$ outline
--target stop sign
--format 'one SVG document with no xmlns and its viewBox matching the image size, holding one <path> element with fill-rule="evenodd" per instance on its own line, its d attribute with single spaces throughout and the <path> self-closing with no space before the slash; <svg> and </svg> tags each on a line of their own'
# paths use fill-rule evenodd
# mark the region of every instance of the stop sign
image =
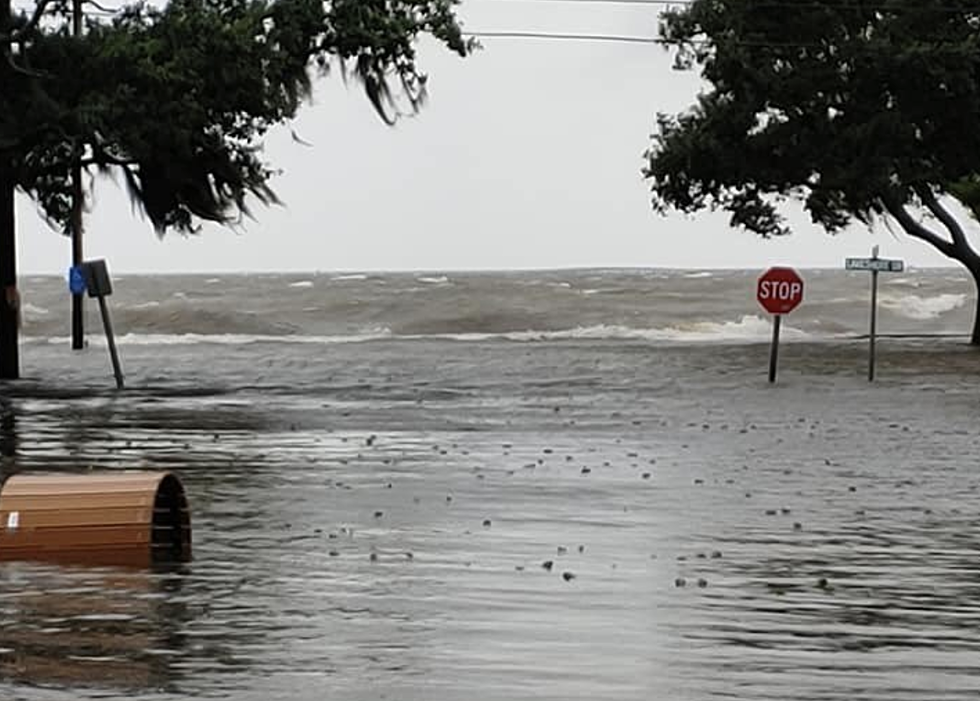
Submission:
<svg viewBox="0 0 980 701">
<path fill-rule="evenodd" d="M 771 314 L 787 314 L 797 307 L 803 299 L 803 280 L 794 269 L 785 267 L 772 267 L 759 277 L 757 284 L 757 298 L 760 304 Z"/>
</svg>

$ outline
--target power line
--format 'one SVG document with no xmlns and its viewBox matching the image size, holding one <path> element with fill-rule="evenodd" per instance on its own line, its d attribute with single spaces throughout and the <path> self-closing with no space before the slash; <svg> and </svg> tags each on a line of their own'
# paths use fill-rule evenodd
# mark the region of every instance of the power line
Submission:
<svg viewBox="0 0 980 701">
<path fill-rule="evenodd" d="M 509 3 L 514 4 L 521 2 L 560 2 L 568 4 L 578 4 L 582 5 L 591 4 L 637 5 L 674 6 L 687 6 L 693 4 L 693 0 L 479 0 L 482 2 L 495 2 L 503 4 Z"/>
<path fill-rule="evenodd" d="M 892 12 L 900 10 L 930 10 L 947 13 L 969 12 L 966 8 L 948 5 L 889 3 L 880 1 L 872 3 L 861 0 L 812 0 L 808 2 L 785 0 L 744 0 L 752 3 L 753 9 L 775 9 L 800 10 L 817 9 L 887 11 Z M 480 3 L 512 4 L 527 3 L 562 3 L 568 5 L 643 5 L 665 7 L 688 7 L 694 5 L 697 0 L 474 0 Z"/>
<path fill-rule="evenodd" d="M 498 38 L 530 39 L 578 41 L 591 41 L 617 43 L 648 44 L 656 44 L 676 46 L 678 42 L 654 37 L 577 33 L 557 33 L 526 31 L 464 31 L 464 36 Z M 821 44 L 816 43 L 757 41 L 737 41 L 730 44 L 740 46 L 762 48 L 822 48 Z M 708 39 L 694 39 L 684 43 L 702 46 L 709 46 L 713 43 Z"/>
<path fill-rule="evenodd" d="M 530 39 L 589 41 L 651 44 L 661 44 L 666 42 L 661 39 L 652 37 L 591 34 L 553 33 L 522 31 L 465 31 L 465 35 L 479 38 L 484 37 Z"/>
<path fill-rule="evenodd" d="M 577 33 L 553 33 L 529 31 L 463 31 L 464 36 L 476 37 L 553 40 L 562 41 L 591 41 L 615 43 L 646 44 L 658 44 L 670 46 L 678 46 L 680 42 L 654 37 Z M 784 42 L 759 40 L 725 41 L 727 45 L 752 48 L 789 49 L 825 49 L 827 44 L 816 42 L 800 42 L 788 41 Z M 709 47 L 715 44 L 713 40 L 705 38 L 686 41 L 683 44 Z M 930 43 L 935 46 L 958 45 L 958 42 L 950 42 L 939 40 Z"/>
</svg>

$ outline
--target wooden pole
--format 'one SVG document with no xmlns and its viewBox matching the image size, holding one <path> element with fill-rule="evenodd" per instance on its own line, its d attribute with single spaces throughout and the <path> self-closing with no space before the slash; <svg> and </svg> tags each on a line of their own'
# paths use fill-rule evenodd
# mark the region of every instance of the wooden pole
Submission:
<svg viewBox="0 0 980 701">
<path fill-rule="evenodd" d="M 774 315 L 773 330 L 769 368 L 769 382 L 774 383 L 776 379 L 776 374 L 778 358 L 779 340 L 781 320 L 781 314 Z"/>
<path fill-rule="evenodd" d="M 15 185 L 12 165 L 8 154 L 0 152 L 0 379 L 17 379 L 19 375 L 19 361 L 17 287 L 15 219 Z M 0 34 L 6 34 L 11 24 L 11 0 L 0 0 Z M 9 85 L 12 77 L 10 68 L 5 61 L 0 61 L 0 84 Z M 0 45 L 0 55 L 8 55 L 9 45 Z"/>
<path fill-rule="evenodd" d="M 98 300 L 106 338 L 114 373 L 117 389 L 124 389 L 124 381 L 120 363 L 115 343 L 113 328 L 104 296 L 100 294 Z"/>
<path fill-rule="evenodd" d="M 83 259 L 82 241 L 83 227 L 84 195 L 82 180 L 82 169 L 80 163 L 72 166 L 72 205 L 70 225 L 71 243 L 71 256 L 72 266 L 79 266 Z M 71 294 L 71 346 L 74 351 L 84 348 L 84 294 Z M 73 36 L 77 38 L 82 34 L 82 0 L 73 0 Z M 76 148 L 75 158 L 81 157 Z"/>
</svg>

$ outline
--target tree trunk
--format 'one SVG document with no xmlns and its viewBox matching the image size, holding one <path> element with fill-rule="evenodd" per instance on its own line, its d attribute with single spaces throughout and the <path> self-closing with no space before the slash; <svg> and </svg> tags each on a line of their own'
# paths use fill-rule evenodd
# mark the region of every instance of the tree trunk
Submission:
<svg viewBox="0 0 980 701">
<path fill-rule="evenodd" d="M 980 262 L 967 266 L 973 278 L 977 292 L 977 300 L 975 306 L 975 311 L 974 322 L 971 335 L 971 345 L 980 346 Z"/>
<path fill-rule="evenodd" d="M 14 185 L 10 171 L 6 164 L 0 162 L 0 379 L 19 379 L 19 346 L 18 342 L 19 298 L 17 287 L 15 238 Z"/>
<path fill-rule="evenodd" d="M 18 341 L 19 299 L 16 276 L 15 198 L 15 182 L 7 155 L 0 152 L 0 379 L 17 379 L 19 375 L 19 352 Z M 0 0 L 0 32 L 7 32 L 11 22 L 11 0 Z M 9 85 L 9 69 L 5 61 L 0 60 L 0 85 Z M 7 56 L 9 45 L 0 45 L 0 56 Z"/>
</svg>

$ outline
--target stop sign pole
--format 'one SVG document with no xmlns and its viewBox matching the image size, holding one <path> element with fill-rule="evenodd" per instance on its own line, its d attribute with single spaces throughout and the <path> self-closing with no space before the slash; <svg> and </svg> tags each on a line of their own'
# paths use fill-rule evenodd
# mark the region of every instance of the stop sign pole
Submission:
<svg viewBox="0 0 980 701">
<path fill-rule="evenodd" d="M 803 280 L 794 269 L 786 267 L 772 267 L 759 277 L 757 283 L 757 299 L 764 309 L 774 316 L 773 322 L 773 333 L 770 356 L 769 371 L 769 382 L 774 384 L 776 377 L 780 329 L 782 316 L 791 312 L 803 301 Z"/>
</svg>

